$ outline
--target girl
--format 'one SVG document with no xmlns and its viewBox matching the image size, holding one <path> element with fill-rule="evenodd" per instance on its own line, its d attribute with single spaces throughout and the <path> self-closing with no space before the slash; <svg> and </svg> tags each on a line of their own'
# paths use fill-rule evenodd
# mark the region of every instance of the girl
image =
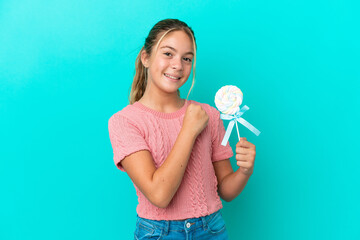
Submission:
<svg viewBox="0 0 360 240">
<path fill-rule="evenodd" d="M 134 238 L 139 239 L 226 239 L 229 237 L 220 211 L 222 204 L 220 197 L 226 201 L 231 201 L 243 190 L 253 171 L 255 156 L 255 146 L 243 138 L 236 144 L 236 158 L 239 168 L 234 172 L 228 159 L 233 156 L 232 147 L 221 145 L 225 130 L 218 111 L 210 105 L 180 98 L 179 89 L 187 80 L 193 66 L 193 79 L 189 94 L 194 84 L 196 59 L 196 44 L 193 31 L 187 24 L 176 19 L 164 19 L 153 26 L 136 60 L 136 70 L 130 95 L 130 104 L 109 118 L 109 133 L 114 155 L 114 162 L 119 169 L 126 172 L 133 182 L 138 196 L 137 220 Z"/>
</svg>

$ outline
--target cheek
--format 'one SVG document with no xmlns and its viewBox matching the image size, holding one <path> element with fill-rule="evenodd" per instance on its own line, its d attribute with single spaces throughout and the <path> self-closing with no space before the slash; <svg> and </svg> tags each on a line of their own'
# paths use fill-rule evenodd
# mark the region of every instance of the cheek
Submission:
<svg viewBox="0 0 360 240">
<path fill-rule="evenodd" d="M 160 74 L 165 71 L 168 65 L 168 61 L 164 60 L 161 60 L 161 59 L 157 61 L 156 64 L 156 69 Z"/>
<path fill-rule="evenodd" d="M 184 67 L 186 69 L 186 73 L 189 75 L 190 75 L 192 67 L 191 65 L 188 65 Z"/>
<path fill-rule="evenodd" d="M 151 68 L 151 75 L 156 78 L 160 77 L 158 76 L 161 75 L 162 75 L 165 70 L 164 69 L 164 63 L 160 61 L 159 61 L 155 63 L 154 63 Z M 155 77 L 156 76 L 158 77 Z"/>
</svg>

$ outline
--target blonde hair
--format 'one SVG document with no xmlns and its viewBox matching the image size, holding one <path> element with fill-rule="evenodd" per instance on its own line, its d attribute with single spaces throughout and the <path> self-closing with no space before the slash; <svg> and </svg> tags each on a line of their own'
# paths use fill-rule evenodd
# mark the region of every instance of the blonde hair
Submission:
<svg viewBox="0 0 360 240">
<path fill-rule="evenodd" d="M 187 96 L 187 100 L 194 85 L 195 80 L 196 66 L 196 43 L 194 33 L 192 29 L 185 23 L 177 19 L 166 19 L 156 23 L 150 31 L 144 45 L 141 49 L 136 59 L 135 64 L 135 73 L 133 81 L 131 88 L 129 99 L 129 103 L 132 104 L 140 99 L 143 95 L 146 89 L 147 82 L 147 68 L 142 64 L 141 59 L 141 55 L 142 51 L 146 51 L 146 53 L 150 56 L 153 51 L 153 47 L 156 43 L 154 53 L 156 52 L 161 41 L 169 32 L 181 30 L 185 32 L 192 40 L 194 52 L 193 65 L 193 75 L 192 84 L 190 88 Z M 164 32 L 161 37 L 157 41 L 158 35 L 163 32 Z M 178 89 L 178 94 L 180 97 L 180 92 Z"/>
</svg>

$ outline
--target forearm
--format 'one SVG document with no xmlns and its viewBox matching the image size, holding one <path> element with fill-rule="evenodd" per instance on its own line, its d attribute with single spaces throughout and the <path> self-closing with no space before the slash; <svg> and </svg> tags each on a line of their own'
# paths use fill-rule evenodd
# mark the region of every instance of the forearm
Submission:
<svg viewBox="0 0 360 240">
<path fill-rule="evenodd" d="M 218 191 L 221 198 L 228 202 L 229 202 L 236 198 L 242 191 L 245 187 L 251 175 L 246 175 L 240 171 L 240 168 L 234 172 L 226 176 L 219 185 L 218 187 Z"/>
<path fill-rule="evenodd" d="M 196 137 L 192 134 L 182 129 L 179 134 L 176 140 L 172 149 L 162 165 L 154 172 L 152 181 L 154 188 L 154 193 L 158 198 L 161 206 L 166 207 L 170 202 L 180 185 L 186 169 L 192 150 Z"/>
</svg>

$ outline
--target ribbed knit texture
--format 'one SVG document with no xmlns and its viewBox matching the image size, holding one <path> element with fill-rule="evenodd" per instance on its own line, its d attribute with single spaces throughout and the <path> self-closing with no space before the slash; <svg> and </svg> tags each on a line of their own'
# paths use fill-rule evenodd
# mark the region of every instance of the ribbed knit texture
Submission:
<svg viewBox="0 0 360 240">
<path fill-rule="evenodd" d="M 215 108 L 209 105 L 190 100 L 185 102 L 184 106 L 177 111 L 172 113 L 165 113 L 156 111 L 145 106 L 138 102 L 128 106 L 111 116 L 108 123 L 110 140 L 112 145 L 115 165 L 124 172 L 120 162 L 127 156 L 135 152 L 142 150 L 148 150 L 152 155 L 156 168 L 160 167 L 166 159 L 171 150 L 180 131 L 187 106 L 191 103 L 201 105 L 210 118 L 208 124 L 198 136 L 193 147 L 182 182 L 170 203 L 166 208 L 158 208 L 151 203 L 134 184 L 138 198 L 137 214 L 141 217 L 156 220 L 175 220 L 199 217 L 208 215 L 222 208 L 222 204 L 219 196 L 217 192 L 217 180 L 212 162 L 226 159 L 233 156 L 233 152 L 228 142 L 227 146 L 222 146 L 221 142 L 225 132 L 224 126 L 219 113 Z"/>
</svg>

